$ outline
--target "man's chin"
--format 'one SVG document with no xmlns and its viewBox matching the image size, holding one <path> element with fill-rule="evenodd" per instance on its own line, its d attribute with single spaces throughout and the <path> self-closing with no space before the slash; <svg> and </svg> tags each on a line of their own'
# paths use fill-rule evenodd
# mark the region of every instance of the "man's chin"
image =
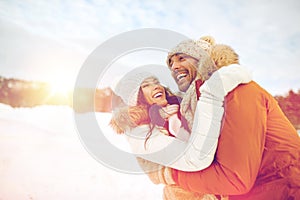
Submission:
<svg viewBox="0 0 300 200">
<path fill-rule="evenodd" d="M 178 85 L 178 89 L 182 92 L 186 92 L 190 85 L 190 83 L 185 82 L 183 83 L 182 83 Z"/>
</svg>

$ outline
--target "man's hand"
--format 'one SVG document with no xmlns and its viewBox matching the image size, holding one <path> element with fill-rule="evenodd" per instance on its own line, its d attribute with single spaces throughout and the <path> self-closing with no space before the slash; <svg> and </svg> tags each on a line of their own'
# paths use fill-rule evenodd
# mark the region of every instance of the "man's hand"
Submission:
<svg viewBox="0 0 300 200">
<path fill-rule="evenodd" d="M 172 177 L 172 172 L 171 168 L 160 165 L 150 161 L 146 160 L 142 158 L 137 157 L 137 160 L 139 164 L 144 171 L 148 176 L 153 183 L 156 184 L 160 184 L 171 185 L 175 184 L 175 183 Z"/>
<path fill-rule="evenodd" d="M 163 192 L 163 199 L 166 200 L 217 200 L 216 196 L 214 195 L 206 194 L 202 194 L 189 191 L 185 190 L 182 188 L 178 186 L 174 185 L 168 185 L 164 187 Z M 224 199 L 225 200 L 223 197 L 222 200 Z"/>
</svg>

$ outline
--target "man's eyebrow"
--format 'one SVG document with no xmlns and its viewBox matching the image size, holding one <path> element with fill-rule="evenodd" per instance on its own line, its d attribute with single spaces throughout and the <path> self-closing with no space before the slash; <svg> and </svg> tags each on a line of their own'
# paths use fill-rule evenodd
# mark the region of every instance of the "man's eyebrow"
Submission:
<svg viewBox="0 0 300 200">
<path fill-rule="evenodd" d="M 194 58 L 186 54 L 182 53 L 179 55 L 184 58 Z"/>
<path fill-rule="evenodd" d="M 176 53 L 169 58 L 169 64 L 172 60 L 172 58 L 173 58 L 180 55 L 181 54 L 183 53 Z"/>
</svg>

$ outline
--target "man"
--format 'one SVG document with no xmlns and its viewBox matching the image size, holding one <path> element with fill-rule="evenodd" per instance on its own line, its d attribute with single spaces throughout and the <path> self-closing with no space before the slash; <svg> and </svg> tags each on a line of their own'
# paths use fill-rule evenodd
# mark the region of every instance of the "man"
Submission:
<svg viewBox="0 0 300 200">
<path fill-rule="evenodd" d="M 256 83 L 252 82 L 239 86 L 226 96 L 225 103 L 225 113 L 223 119 L 223 124 L 214 161 L 209 167 L 201 171 L 195 172 L 183 172 L 178 170 L 172 169 L 172 176 L 176 184 L 184 189 L 200 193 L 204 193 L 220 195 L 228 195 L 230 199 L 276 199 L 280 200 L 285 199 L 300 199 L 300 139 L 296 131 L 282 112 L 274 98 Z M 201 55 L 203 48 L 197 41 L 187 40 L 179 44 L 169 53 L 167 61 L 169 67 L 172 75 L 181 91 L 186 92 L 185 96 L 189 96 L 197 92 L 200 86 L 197 82 L 196 70 L 200 70 L 201 77 L 200 78 L 201 82 L 208 79 L 215 69 L 196 68 L 192 66 L 200 66 L 205 61 Z M 208 44 L 204 49 L 210 53 L 211 48 Z M 187 106 L 190 99 L 184 102 Z M 194 108 L 189 108 L 190 109 L 192 113 Z"/>
</svg>

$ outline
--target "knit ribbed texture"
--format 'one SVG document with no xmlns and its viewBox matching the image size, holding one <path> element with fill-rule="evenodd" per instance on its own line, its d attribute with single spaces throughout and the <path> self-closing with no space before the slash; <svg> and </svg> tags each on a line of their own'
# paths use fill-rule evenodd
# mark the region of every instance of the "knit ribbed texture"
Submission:
<svg viewBox="0 0 300 200">
<path fill-rule="evenodd" d="M 156 78 L 155 75 L 150 72 L 144 71 L 132 71 L 125 75 L 118 83 L 115 89 L 115 93 L 122 98 L 122 99 L 127 105 L 131 106 L 135 106 L 137 105 L 138 93 L 141 85 L 144 80 L 151 77 Z"/>
</svg>

